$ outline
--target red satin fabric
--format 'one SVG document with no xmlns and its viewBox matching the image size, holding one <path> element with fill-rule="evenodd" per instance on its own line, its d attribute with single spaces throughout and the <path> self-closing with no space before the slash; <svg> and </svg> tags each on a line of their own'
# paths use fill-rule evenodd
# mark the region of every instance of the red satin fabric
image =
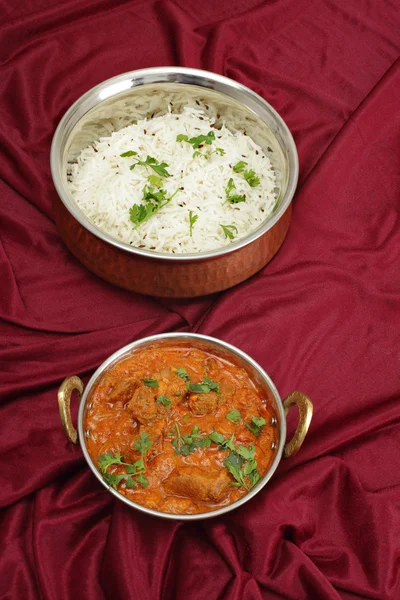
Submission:
<svg viewBox="0 0 400 600">
<path fill-rule="evenodd" d="M 102 600 L 265 599 L 320 600 L 366 598 L 398 600 L 400 596 L 400 234 L 399 221 L 400 127 L 399 8 L 396 0 L 327 0 L 318 3 L 307 0 L 168 0 L 164 1 L 116 0 L 0 0 L 1 21 L 0 202 L 0 398 L 0 493 L 1 517 L 0 600 Z M 289 236 L 277 256 L 261 273 L 232 290 L 205 299 L 173 301 L 149 299 L 114 288 L 87 272 L 64 247 L 53 224 L 51 202 L 54 192 L 49 169 L 49 150 L 53 132 L 64 111 L 83 93 L 104 79 L 135 68 L 175 64 L 204 68 L 237 79 L 265 97 L 284 117 L 295 137 L 300 157 L 300 179 Z M 78 373 L 85 381 L 99 364 L 115 350 L 137 338 L 164 331 L 195 331 L 222 338 L 249 353 L 268 371 L 283 396 L 297 387 L 312 398 L 316 410 L 308 437 L 297 457 L 282 462 L 269 486 L 245 506 L 221 518 L 190 524 L 167 522 L 143 516 L 110 496 L 90 472 L 79 448 L 68 444 L 61 429 L 56 401 L 57 388 L 65 376 Z M 289 435 L 294 431 L 296 417 L 289 416 Z"/>
</svg>

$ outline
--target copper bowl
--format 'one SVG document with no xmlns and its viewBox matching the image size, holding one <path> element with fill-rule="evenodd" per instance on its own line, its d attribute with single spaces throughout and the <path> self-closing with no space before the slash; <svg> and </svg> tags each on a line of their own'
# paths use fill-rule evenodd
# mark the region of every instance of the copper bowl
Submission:
<svg viewBox="0 0 400 600">
<path fill-rule="evenodd" d="M 295 143 L 287 126 L 275 110 L 263 99 L 248 88 L 232 80 L 210 72 L 180 67 L 159 67 L 129 72 L 103 82 L 79 98 L 63 116 L 54 135 L 51 150 L 51 173 L 58 196 L 54 195 L 53 210 L 57 227 L 66 245 L 78 260 L 98 276 L 120 287 L 144 294 L 162 297 L 195 297 L 220 291 L 238 284 L 257 272 L 270 261 L 282 244 L 288 230 L 291 213 L 291 202 L 298 181 L 298 158 Z M 276 191 L 277 201 L 271 216 L 248 236 L 220 249 L 200 253 L 170 254 L 132 247 L 112 237 L 95 226 L 77 206 L 68 188 L 67 176 L 68 166 L 87 145 L 103 136 L 109 136 L 116 126 L 116 119 L 134 113 L 140 118 L 163 114 L 172 100 L 176 113 L 186 105 L 201 101 L 214 114 L 219 114 L 233 130 L 244 130 L 269 156 L 277 175 Z M 123 123 L 120 127 L 134 122 L 131 117 Z"/>
<path fill-rule="evenodd" d="M 298 391 L 294 391 L 282 400 L 272 380 L 256 361 L 239 349 L 219 339 L 197 334 L 170 333 L 152 336 L 138 340 L 120 349 L 103 362 L 90 379 L 85 389 L 79 377 L 75 376 L 66 378 L 59 388 L 58 399 L 61 421 L 65 432 L 70 442 L 80 445 L 86 461 L 96 477 L 115 497 L 131 507 L 149 515 L 180 521 L 204 519 L 222 515 L 237 508 L 247 502 L 263 489 L 276 471 L 282 458 L 292 457 L 298 452 L 305 438 L 311 422 L 313 411 L 313 406 L 309 398 Z M 187 515 L 166 513 L 148 508 L 129 499 L 108 485 L 103 478 L 97 466 L 93 461 L 87 449 L 85 440 L 90 436 L 90 431 L 85 429 L 84 425 L 92 391 L 107 371 L 136 351 L 151 347 L 169 346 L 172 344 L 176 347 L 181 345 L 194 347 L 215 354 L 245 369 L 253 381 L 262 390 L 275 412 L 278 432 L 275 456 L 268 470 L 256 485 L 244 496 L 230 505 L 208 512 Z M 291 408 L 296 405 L 298 407 L 299 419 L 295 433 L 290 441 L 286 441 L 286 416 Z M 80 402 L 78 417 L 78 432 L 72 424 L 70 408 L 71 395 L 73 391 L 77 392 Z"/>
</svg>

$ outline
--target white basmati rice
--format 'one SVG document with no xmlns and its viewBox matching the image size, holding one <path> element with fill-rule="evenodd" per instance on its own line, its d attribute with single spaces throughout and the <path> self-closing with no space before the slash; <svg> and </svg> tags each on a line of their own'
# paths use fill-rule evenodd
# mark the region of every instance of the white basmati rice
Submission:
<svg viewBox="0 0 400 600">
<path fill-rule="evenodd" d="M 202 110 L 186 107 L 181 114 L 168 113 L 152 119 L 144 119 L 112 133 L 110 137 L 103 137 L 82 151 L 74 164 L 70 165 L 68 180 L 71 192 L 78 206 L 96 226 L 115 238 L 136 247 L 170 253 L 200 252 L 222 247 L 247 235 L 258 227 L 272 212 L 276 202 L 275 175 L 268 156 L 250 137 L 239 131 L 233 133 L 223 124 L 220 129 L 214 128 L 215 119 L 206 115 Z M 172 201 L 137 227 L 131 222 L 129 210 L 135 204 L 143 204 L 143 188 L 149 185 L 148 176 L 156 174 L 150 167 L 140 166 L 130 169 L 136 158 L 144 161 L 148 155 L 168 164 L 167 169 L 171 176 L 162 179 L 168 197 L 179 189 Z M 186 134 L 189 138 L 207 134 L 211 131 L 215 132 L 215 139 L 211 145 L 204 144 L 199 150 L 204 156 L 193 157 L 194 149 L 190 143 L 176 141 L 177 134 Z M 240 161 L 247 162 L 246 169 L 254 171 L 261 183 L 252 188 L 241 173 L 234 172 L 232 167 Z M 246 201 L 235 204 L 226 201 L 226 187 L 231 177 L 236 188 L 231 193 L 245 196 Z M 221 226 L 236 226 L 230 230 L 234 235 L 233 240 L 226 236 Z M 137 152 L 137 157 L 130 158 L 119 155 L 131 150 Z M 190 230 L 190 210 L 198 218 Z M 226 153 L 222 156 L 214 151 L 220 147 Z"/>
</svg>

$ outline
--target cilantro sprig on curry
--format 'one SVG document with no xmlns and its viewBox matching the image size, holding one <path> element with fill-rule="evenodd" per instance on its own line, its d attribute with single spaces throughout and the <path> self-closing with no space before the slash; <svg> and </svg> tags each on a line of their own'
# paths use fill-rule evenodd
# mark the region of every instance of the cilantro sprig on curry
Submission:
<svg viewBox="0 0 400 600">
<path fill-rule="evenodd" d="M 192 514 L 206 512 L 235 502 L 255 486 L 268 469 L 274 457 L 278 432 L 274 424 L 274 412 L 267 399 L 253 383 L 244 369 L 199 349 L 170 346 L 139 351 L 108 370 L 91 395 L 91 407 L 87 412 L 85 426 L 89 433 L 87 440 L 88 451 L 107 484 L 135 502 L 159 511 L 177 514 Z"/>
</svg>

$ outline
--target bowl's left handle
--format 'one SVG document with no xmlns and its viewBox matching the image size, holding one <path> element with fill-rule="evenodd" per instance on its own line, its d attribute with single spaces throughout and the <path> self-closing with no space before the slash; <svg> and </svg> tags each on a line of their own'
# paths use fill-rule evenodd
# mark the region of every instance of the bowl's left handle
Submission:
<svg viewBox="0 0 400 600">
<path fill-rule="evenodd" d="M 80 401 L 83 392 L 84 386 L 80 378 L 76 376 L 72 376 L 66 378 L 61 385 L 58 392 L 58 400 L 61 422 L 65 433 L 68 438 L 68 440 L 75 444 L 78 444 L 78 434 L 72 422 L 70 407 L 71 396 L 73 391 L 76 391 Z"/>
</svg>

